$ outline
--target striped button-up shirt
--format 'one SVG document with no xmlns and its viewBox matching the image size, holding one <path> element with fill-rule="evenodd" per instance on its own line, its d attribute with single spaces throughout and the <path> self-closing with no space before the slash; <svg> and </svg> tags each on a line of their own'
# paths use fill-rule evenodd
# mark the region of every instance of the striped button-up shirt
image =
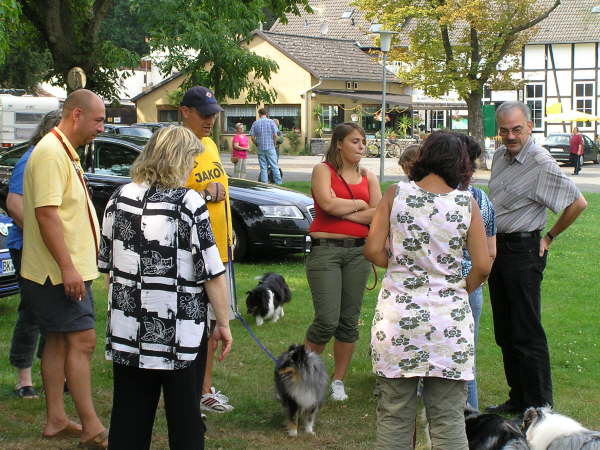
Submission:
<svg viewBox="0 0 600 450">
<path fill-rule="evenodd" d="M 556 213 L 564 209 L 575 201 L 581 195 L 579 190 L 573 182 L 566 176 L 562 172 L 555 161 L 544 148 L 540 146 L 530 137 L 520 152 L 513 158 L 508 150 L 504 146 L 498 149 L 494 155 L 490 180 L 489 184 L 490 196 L 496 212 L 497 228 L 498 233 L 525 232 L 544 229 L 547 220 L 546 207 Z"/>
<path fill-rule="evenodd" d="M 254 137 L 259 150 L 275 149 L 274 135 L 278 134 L 278 129 L 273 120 L 266 117 L 262 117 L 253 123 L 250 130 L 249 135 Z"/>
</svg>

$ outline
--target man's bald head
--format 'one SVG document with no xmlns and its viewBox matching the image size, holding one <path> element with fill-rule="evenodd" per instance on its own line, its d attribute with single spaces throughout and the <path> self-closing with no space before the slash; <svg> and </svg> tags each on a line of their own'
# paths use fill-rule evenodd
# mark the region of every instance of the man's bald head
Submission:
<svg viewBox="0 0 600 450">
<path fill-rule="evenodd" d="M 63 106 L 63 112 L 70 112 L 78 108 L 83 110 L 87 110 L 95 106 L 99 103 L 103 104 L 103 103 L 99 96 L 91 91 L 86 89 L 79 89 L 72 92 L 66 99 Z"/>
<path fill-rule="evenodd" d="M 74 147 L 91 142 L 97 134 L 104 130 L 105 109 L 103 100 L 96 94 L 89 90 L 84 89 L 80 89 L 71 93 L 64 102 L 62 118 L 59 128 L 65 133 Z"/>
</svg>

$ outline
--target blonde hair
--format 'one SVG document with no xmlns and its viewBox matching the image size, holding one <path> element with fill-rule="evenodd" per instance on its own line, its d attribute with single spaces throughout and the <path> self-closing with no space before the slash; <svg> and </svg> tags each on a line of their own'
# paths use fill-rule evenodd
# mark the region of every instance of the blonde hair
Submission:
<svg viewBox="0 0 600 450">
<path fill-rule="evenodd" d="M 202 143 L 189 129 L 183 126 L 169 126 L 157 130 L 147 143 L 144 149 L 138 156 L 131 167 L 130 174 L 133 181 L 137 183 L 147 183 L 151 185 L 158 185 L 164 188 L 175 188 L 183 185 L 187 176 L 194 166 L 194 157 L 203 151 Z"/>
<path fill-rule="evenodd" d="M 243 132 L 244 126 L 244 124 L 240 122 L 239 122 L 235 124 L 234 127 L 235 130 L 240 130 L 240 128 Z"/>
</svg>

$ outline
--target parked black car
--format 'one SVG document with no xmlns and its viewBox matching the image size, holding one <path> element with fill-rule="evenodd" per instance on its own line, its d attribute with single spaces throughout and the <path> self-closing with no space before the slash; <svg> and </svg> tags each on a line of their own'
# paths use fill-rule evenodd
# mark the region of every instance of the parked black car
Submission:
<svg viewBox="0 0 600 450">
<path fill-rule="evenodd" d="M 133 126 L 125 125 L 121 125 L 107 124 L 104 128 L 104 134 L 115 134 L 120 135 L 135 136 L 147 138 L 151 138 L 153 131 L 146 127 Z"/>
<path fill-rule="evenodd" d="M 9 229 L 13 226 L 11 218 L 0 212 L 0 297 L 4 297 L 12 295 L 18 292 L 19 288 L 16 277 L 14 265 L 9 252 L 6 246 L 6 241 Z"/>
<path fill-rule="evenodd" d="M 546 148 L 554 159 L 559 162 L 570 162 L 570 152 L 569 141 L 572 135 L 568 133 L 551 133 L 547 137 L 543 147 Z M 582 135 L 584 142 L 584 162 L 592 162 L 596 165 L 600 159 L 600 149 L 596 143 L 586 135 Z"/>
<path fill-rule="evenodd" d="M 266 184 L 234 178 L 229 178 L 230 196 L 234 234 L 234 258 L 241 261 L 245 256 L 262 255 L 266 252 L 278 252 L 295 253 L 303 251 L 307 232 L 314 215 L 314 206 L 312 198 L 299 192 Z M 105 206 L 115 188 L 130 181 L 129 168 L 147 141 L 147 139 L 130 136 L 120 136 L 98 135 L 92 144 L 78 150 L 98 216 L 101 219 Z M 0 156 L 0 202 L 4 207 L 6 198 L 9 178 L 13 167 L 27 148 L 27 144 L 18 144 Z"/>
<path fill-rule="evenodd" d="M 151 129 L 153 133 L 154 132 L 158 129 L 160 128 L 179 124 L 176 122 L 140 122 L 132 124 L 132 126 L 137 127 L 143 127 Z"/>
</svg>

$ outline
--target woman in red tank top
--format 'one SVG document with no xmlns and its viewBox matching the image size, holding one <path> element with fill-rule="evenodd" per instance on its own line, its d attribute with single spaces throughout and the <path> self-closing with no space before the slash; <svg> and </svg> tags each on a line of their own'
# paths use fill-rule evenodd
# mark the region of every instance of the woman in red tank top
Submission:
<svg viewBox="0 0 600 450">
<path fill-rule="evenodd" d="M 324 162 L 315 166 L 312 173 L 311 188 L 317 214 L 310 228 L 312 248 L 306 259 L 307 278 L 311 289 L 315 313 L 315 317 L 307 332 L 305 346 L 320 354 L 330 339 L 334 336 L 334 371 L 331 386 L 331 396 L 333 400 L 343 401 L 347 399 L 343 380 L 347 371 L 358 335 L 358 323 L 364 290 L 370 271 L 370 265 L 363 256 L 363 247 L 375 209 L 382 196 L 378 179 L 372 172 L 359 166 L 366 146 L 364 129 L 353 123 L 342 123 L 335 128 Z"/>
</svg>

